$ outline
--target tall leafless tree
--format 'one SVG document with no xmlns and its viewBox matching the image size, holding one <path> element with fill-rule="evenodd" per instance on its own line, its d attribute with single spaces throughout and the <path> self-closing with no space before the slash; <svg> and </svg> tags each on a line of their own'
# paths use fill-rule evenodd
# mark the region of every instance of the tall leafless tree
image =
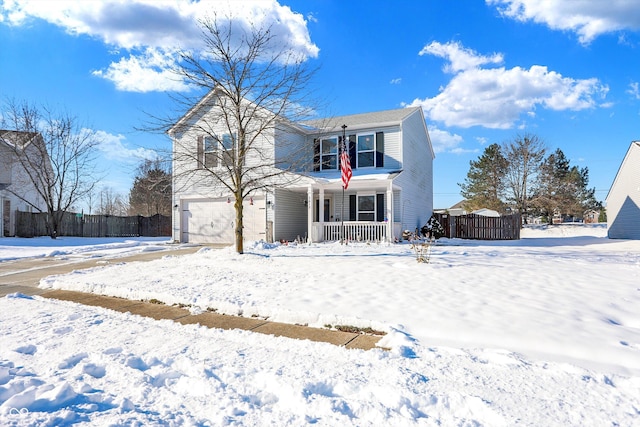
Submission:
<svg viewBox="0 0 640 427">
<path fill-rule="evenodd" d="M 23 197 L 21 189 L 27 182 L 33 185 L 47 207 L 49 235 L 53 238 L 57 237 L 63 214 L 72 206 L 92 190 L 97 181 L 95 163 L 96 148 L 102 142 L 94 131 L 81 126 L 78 119 L 65 112 L 58 113 L 45 106 L 39 107 L 24 101 L 7 100 L 2 113 L 1 127 L 15 132 L 3 134 L 0 138 L 12 138 L 8 145 L 15 150 L 16 157 L 26 172 L 23 178 L 24 182 L 14 182 L 7 190 L 33 207 L 36 211 L 43 211 L 41 207 Z M 27 145 L 30 149 L 24 150 Z"/>
<path fill-rule="evenodd" d="M 177 99 L 186 110 L 197 105 L 198 118 L 191 120 L 174 122 L 169 132 L 174 142 L 174 191 L 184 182 L 205 181 L 208 188 L 215 188 L 233 196 L 235 212 L 235 248 L 238 253 L 243 253 L 243 200 L 256 192 L 282 183 L 293 176 L 287 172 L 298 166 L 307 147 L 301 147 L 298 141 L 278 141 L 279 147 L 274 146 L 274 135 L 281 127 L 288 126 L 304 117 L 308 118 L 311 90 L 311 80 L 315 70 L 307 64 L 306 58 L 282 42 L 274 27 L 246 25 L 229 17 L 215 17 L 200 21 L 202 40 L 206 48 L 199 54 L 189 51 L 182 52 L 177 73 L 183 80 L 209 94 L 198 101 L 188 97 Z M 185 131 L 199 134 L 197 149 L 184 141 L 194 142 L 193 138 L 179 138 Z"/>
<path fill-rule="evenodd" d="M 544 143 L 538 136 L 534 134 L 527 133 L 523 135 L 517 135 L 514 139 L 503 144 L 503 152 L 508 162 L 508 166 L 506 175 L 507 189 L 509 193 L 509 199 L 522 214 L 525 219 L 528 209 L 529 197 L 541 164 L 544 158 L 546 150 Z"/>
<path fill-rule="evenodd" d="M 95 213 L 102 215 L 121 216 L 128 216 L 129 204 L 123 195 L 115 191 L 110 187 L 103 187 L 98 194 L 98 206 Z"/>
</svg>

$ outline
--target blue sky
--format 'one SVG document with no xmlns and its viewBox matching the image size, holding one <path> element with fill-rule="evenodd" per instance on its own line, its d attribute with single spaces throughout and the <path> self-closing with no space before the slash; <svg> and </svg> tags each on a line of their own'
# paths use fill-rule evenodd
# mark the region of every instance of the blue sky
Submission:
<svg viewBox="0 0 640 427">
<path fill-rule="evenodd" d="M 127 195 L 135 168 L 143 158 L 153 158 L 155 151 L 170 149 L 170 141 L 164 136 L 136 131 L 147 119 L 147 112 L 167 115 L 176 108 L 169 95 L 190 90 L 167 71 L 175 60 L 176 48 L 199 49 L 197 17 L 231 11 L 235 19 L 276 23 L 277 32 L 320 69 L 315 80 L 320 96 L 329 102 L 331 116 L 422 105 L 436 155 L 434 163 L 434 207 L 448 207 L 461 200 L 458 183 L 463 182 L 471 160 L 476 160 L 488 144 L 499 143 L 529 132 L 540 136 L 551 151 L 561 148 L 573 164 L 590 169 L 590 186 L 596 187 L 596 197 L 603 201 L 631 141 L 640 138 L 640 7 L 637 0 L 551 0 L 381 1 L 303 0 L 257 1 L 112 1 L 0 0 L 0 96 L 65 109 L 105 138 L 100 157 L 107 174 L 101 185 Z"/>
</svg>

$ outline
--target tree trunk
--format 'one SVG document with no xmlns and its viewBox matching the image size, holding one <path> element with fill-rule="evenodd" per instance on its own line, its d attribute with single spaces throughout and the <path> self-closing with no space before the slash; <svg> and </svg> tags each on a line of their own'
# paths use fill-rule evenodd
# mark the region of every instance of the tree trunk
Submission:
<svg viewBox="0 0 640 427">
<path fill-rule="evenodd" d="M 235 240 L 236 252 L 239 254 L 243 254 L 243 201 L 240 195 L 236 194 L 234 206 L 236 214 L 235 229 Z"/>
</svg>

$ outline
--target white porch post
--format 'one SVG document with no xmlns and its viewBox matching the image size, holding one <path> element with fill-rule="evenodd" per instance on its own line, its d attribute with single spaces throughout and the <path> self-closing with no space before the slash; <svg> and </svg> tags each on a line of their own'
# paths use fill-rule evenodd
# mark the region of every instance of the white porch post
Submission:
<svg viewBox="0 0 640 427">
<path fill-rule="evenodd" d="M 313 189 L 310 184 L 307 189 L 307 207 L 308 229 L 307 233 L 308 237 L 308 243 L 313 243 Z"/>
<path fill-rule="evenodd" d="M 318 239 L 319 241 L 323 241 L 325 240 L 325 236 L 323 235 L 324 229 L 324 187 L 320 187 L 319 190 L 319 220 L 320 226 L 318 234 Z"/>
<path fill-rule="evenodd" d="M 389 179 L 389 184 L 387 192 L 387 210 L 386 214 L 387 222 L 387 242 L 393 242 L 394 238 L 393 234 L 394 228 L 394 219 L 393 196 L 393 181 Z"/>
</svg>

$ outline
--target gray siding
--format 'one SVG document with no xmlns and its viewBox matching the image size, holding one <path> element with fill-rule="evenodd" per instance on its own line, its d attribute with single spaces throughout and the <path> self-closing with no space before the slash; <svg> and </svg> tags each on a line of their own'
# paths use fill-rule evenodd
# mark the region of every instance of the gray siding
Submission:
<svg viewBox="0 0 640 427">
<path fill-rule="evenodd" d="M 608 195 L 607 199 L 608 237 L 614 239 L 640 239 L 640 143 L 634 142 L 631 145 L 623 161 Z"/>
<path fill-rule="evenodd" d="M 307 197 L 306 193 L 288 191 L 281 189 L 274 190 L 274 197 L 275 207 L 272 208 L 274 221 L 274 240 L 277 241 L 283 240 L 292 241 L 299 237 L 306 239 L 307 235 L 307 208 L 304 203 Z"/>
</svg>

